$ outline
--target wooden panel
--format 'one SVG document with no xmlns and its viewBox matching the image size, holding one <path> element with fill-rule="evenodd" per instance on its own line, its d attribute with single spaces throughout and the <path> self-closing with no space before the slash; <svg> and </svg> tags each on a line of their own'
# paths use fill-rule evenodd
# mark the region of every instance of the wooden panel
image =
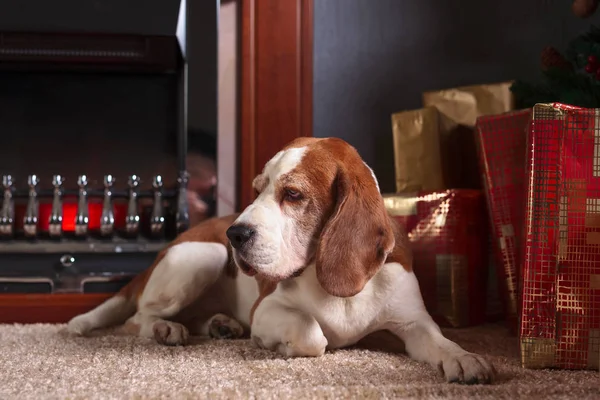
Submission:
<svg viewBox="0 0 600 400">
<path fill-rule="evenodd" d="M 262 169 L 264 165 L 273 155 L 294 138 L 312 135 L 312 102 L 313 0 L 242 0 L 242 28 L 241 123 L 239 185 L 239 200 L 238 209 L 244 209 L 254 198 L 254 192 L 251 185 L 253 179 Z"/>
<path fill-rule="evenodd" d="M 112 295 L 109 294 L 6 294 L 0 296 L 0 323 L 66 323 L 73 317 L 79 314 L 89 311 L 104 301 Z"/>
</svg>

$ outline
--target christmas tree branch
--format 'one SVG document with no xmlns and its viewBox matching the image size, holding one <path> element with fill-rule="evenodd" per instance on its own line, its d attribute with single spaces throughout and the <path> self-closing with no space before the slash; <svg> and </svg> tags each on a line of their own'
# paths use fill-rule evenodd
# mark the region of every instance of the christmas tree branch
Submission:
<svg viewBox="0 0 600 400">
<path fill-rule="evenodd" d="M 600 29 L 592 25 L 589 31 L 577 37 L 570 42 L 564 57 L 555 49 L 550 47 L 545 49 L 542 53 L 542 81 L 538 83 L 530 83 L 520 80 L 516 80 L 511 89 L 515 97 L 517 107 L 522 108 L 531 107 L 537 103 L 558 102 L 583 107 L 600 108 L 600 57 Z"/>
</svg>

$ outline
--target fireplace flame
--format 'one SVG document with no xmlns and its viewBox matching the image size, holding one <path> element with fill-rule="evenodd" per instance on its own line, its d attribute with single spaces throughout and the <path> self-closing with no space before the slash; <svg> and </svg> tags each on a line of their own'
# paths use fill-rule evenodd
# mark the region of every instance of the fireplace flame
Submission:
<svg viewBox="0 0 600 400">
<path fill-rule="evenodd" d="M 77 212 L 77 205 L 75 202 L 71 203 L 65 202 L 63 205 L 63 221 L 62 226 L 63 232 L 75 232 L 75 219 Z M 100 229 L 100 222 L 102 211 L 102 204 L 91 202 L 88 204 L 89 222 L 88 229 L 91 231 Z M 38 230 L 41 232 L 49 232 L 49 220 L 52 210 L 52 203 L 40 203 L 39 207 L 38 222 Z M 127 212 L 127 204 L 123 204 L 115 203 L 113 208 L 115 219 L 115 229 L 120 229 L 125 227 L 125 219 Z M 18 231 L 23 229 L 23 220 L 26 210 L 26 204 L 15 204 L 15 227 Z"/>
</svg>

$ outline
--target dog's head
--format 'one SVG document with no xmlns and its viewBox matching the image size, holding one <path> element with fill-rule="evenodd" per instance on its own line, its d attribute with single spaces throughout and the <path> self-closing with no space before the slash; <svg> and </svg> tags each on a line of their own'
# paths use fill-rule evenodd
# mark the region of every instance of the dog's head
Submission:
<svg viewBox="0 0 600 400">
<path fill-rule="evenodd" d="M 227 231 L 233 250 L 234 260 L 243 272 L 250 275 L 259 274 L 268 279 L 279 281 L 300 273 L 310 262 L 315 262 L 319 282 L 328 293 L 342 297 L 352 296 L 359 292 L 382 265 L 395 244 L 394 235 L 373 171 L 365 164 L 355 149 L 343 140 L 335 138 L 301 138 L 295 140 L 271 159 L 252 183 L 258 195 Z"/>
</svg>

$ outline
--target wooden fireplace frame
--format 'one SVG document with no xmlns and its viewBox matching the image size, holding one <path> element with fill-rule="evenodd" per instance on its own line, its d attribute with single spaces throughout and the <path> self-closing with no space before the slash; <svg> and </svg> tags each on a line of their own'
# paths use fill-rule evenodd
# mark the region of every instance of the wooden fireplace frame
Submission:
<svg viewBox="0 0 600 400">
<path fill-rule="evenodd" d="M 313 34 L 313 0 L 233 0 L 239 4 L 241 34 L 239 51 L 241 55 L 240 72 L 240 108 L 238 136 L 238 210 L 244 209 L 253 199 L 252 179 L 268 160 L 285 144 L 297 137 L 312 136 Z M 92 309 L 112 295 L 105 294 L 0 294 L 0 323 L 65 323 L 74 316 Z"/>
<path fill-rule="evenodd" d="M 242 29 L 241 52 L 242 56 L 241 75 L 241 117 L 239 154 L 241 167 L 238 174 L 239 179 L 238 184 L 239 191 L 238 208 L 243 209 L 255 198 L 251 182 L 268 160 L 287 143 L 298 137 L 312 136 L 313 68 L 313 0 L 240 0 L 242 5 L 241 25 Z"/>
</svg>

